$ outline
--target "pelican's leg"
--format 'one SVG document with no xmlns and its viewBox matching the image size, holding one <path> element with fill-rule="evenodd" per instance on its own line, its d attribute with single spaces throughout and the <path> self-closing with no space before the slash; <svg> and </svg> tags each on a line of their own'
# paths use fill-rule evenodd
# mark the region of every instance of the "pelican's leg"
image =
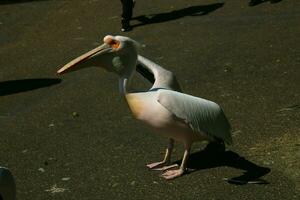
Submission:
<svg viewBox="0 0 300 200">
<path fill-rule="evenodd" d="M 169 165 L 171 161 L 171 155 L 174 145 L 174 140 L 170 138 L 169 140 L 168 149 L 167 147 L 166 151 L 163 161 L 153 163 L 149 164 L 147 164 L 147 167 L 153 170 L 165 170 L 178 166 L 177 164 L 171 165 Z"/>
<path fill-rule="evenodd" d="M 175 170 L 169 170 L 162 174 L 162 177 L 168 180 L 173 179 L 180 176 L 184 174 L 184 173 L 187 169 L 187 161 L 189 156 L 191 144 L 190 143 L 186 143 L 185 145 L 185 149 L 184 154 L 180 168 Z"/>
</svg>

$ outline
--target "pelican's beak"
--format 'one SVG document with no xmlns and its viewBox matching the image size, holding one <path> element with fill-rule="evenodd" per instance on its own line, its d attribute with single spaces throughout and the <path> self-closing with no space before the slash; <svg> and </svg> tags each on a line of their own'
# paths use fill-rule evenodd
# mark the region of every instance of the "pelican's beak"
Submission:
<svg viewBox="0 0 300 200">
<path fill-rule="evenodd" d="M 111 50 L 111 46 L 106 43 L 105 43 L 96 48 L 76 58 L 67 64 L 57 71 L 58 74 L 64 73 L 70 70 L 71 69 L 76 65 L 93 57 L 93 56 L 103 54 L 109 52 Z"/>
</svg>

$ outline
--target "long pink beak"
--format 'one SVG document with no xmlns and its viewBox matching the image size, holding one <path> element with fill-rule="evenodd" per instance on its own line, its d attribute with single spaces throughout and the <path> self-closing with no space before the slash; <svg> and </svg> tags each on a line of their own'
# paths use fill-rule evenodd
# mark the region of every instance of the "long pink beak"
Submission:
<svg viewBox="0 0 300 200">
<path fill-rule="evenodd" d="M 100 53 L 104 53 L 108 51 L 105 50 L 109 49 L 110 46 L 105 43 L 100 46 L 99 46 L 94 49 L 93 49 L 86 53 L 76 58 L 65 65 L 56 72 L 59 74 L 61 74 L 66 72 L 74 66 L 92 57 L 96 54 Z"/>
</svg>

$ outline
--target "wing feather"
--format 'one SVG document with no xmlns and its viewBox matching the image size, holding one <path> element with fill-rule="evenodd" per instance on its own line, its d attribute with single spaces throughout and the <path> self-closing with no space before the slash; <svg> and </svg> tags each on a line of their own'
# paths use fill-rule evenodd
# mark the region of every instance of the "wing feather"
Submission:
<svg viewBox="0 0 300 200">
<path fill-rule="evenodd" d="M 220 139 L 224 141 L 228 144 L 232 143 L 231 133 L 230 131 L 231 127 L 221 107 L 217 104 L 211 101 L 178 92 L 169 90 L 159 90 L 158 98 L 158 102 L 177 117 L 187 122 L 194 132 L 201 132 L 206 134 L 210 137 Z"/>
</svg>

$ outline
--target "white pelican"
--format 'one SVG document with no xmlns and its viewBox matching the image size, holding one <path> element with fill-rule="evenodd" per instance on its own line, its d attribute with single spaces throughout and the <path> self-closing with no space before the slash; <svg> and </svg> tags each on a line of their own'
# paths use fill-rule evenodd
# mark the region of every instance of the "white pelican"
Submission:
<svg viewBox="0 0 300 200">
<path fill-rule="evenodd" d="M 168 71 L 147 59 L 138 55 L 138 43 L 128 37 L 107 35 L 109 36 L 104 37 L 102 45 L 78 57 L 59 69 L 57 73 L 62 73 L 72 69 L 76 71 L 75 65 L 83 61 L 86 61 L 84 65 L 77 66 L 77 69 L 90 66 L 99 66 L 115 73 L 119 76 L 119 91 L 125 98 L 132 113 L 135 118 L 144 122 L 161 134 L 169 138 L 169 144 L 163 161 L 147 164 L 147 168 L 166 171 L 161 175 L 166 179 L 172 179 L 181 176 L 187 169 L 187 162 L 192 142 L 206 140 L 220 143 L 224 145 L 223 141 L 228 144 L 232 144 L 230 129 L 230 125 L 220 106 L 211 101 L 185 94 L 180 92 L 180 87 L 174 75 Z M 149 70 L 154 75 L 155 81 L 151 89 L 144 92 L 130 92 L 127 87 L 135 71 L 137 64 L 141 65 Z M 170 165 L 170 161 L 174 140 L 184 143 L 185 150 L 181 164 L 178 169 L 173 169 L 176 165 Z"/>
<path fill-rule="evenodd" d="M 15 200 L 16 198 L 16 193 L 15 182 L 13 177 L 11 173 L 7 168 L 1 167 L 0 168 L 0 200 Z"/>
</svg>

